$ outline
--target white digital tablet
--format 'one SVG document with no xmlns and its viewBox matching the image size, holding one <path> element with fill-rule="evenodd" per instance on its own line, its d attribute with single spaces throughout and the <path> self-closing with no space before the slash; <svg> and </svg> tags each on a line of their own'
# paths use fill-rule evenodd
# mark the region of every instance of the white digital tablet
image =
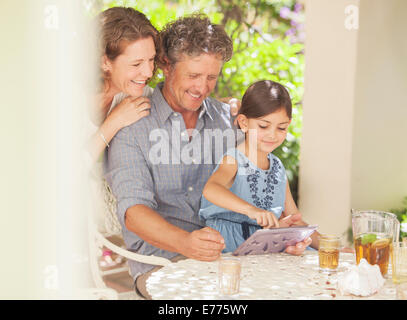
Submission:
<svg viewBox="0 0 407 320">
<path fill-rule="evenodd" d="M 233 252 L 233 255 L 251 255 L 271 253 L 281 252 L 284 251 L 287 246 L 292 246 L 299 242 L 303 241 L 316 231 L 317 227 L 315 224 L 311 226 L 294 226 L 283 228 L 262 229 L 255 232 Z"/>
</svg>

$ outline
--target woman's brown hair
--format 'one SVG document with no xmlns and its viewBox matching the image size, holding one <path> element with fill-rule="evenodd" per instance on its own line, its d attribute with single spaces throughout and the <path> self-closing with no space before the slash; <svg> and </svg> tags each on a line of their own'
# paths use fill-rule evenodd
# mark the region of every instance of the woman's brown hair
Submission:
<svg viewBox="0 0 407 320">
<path fill-rule="evenodd" d="M 160 45 L 159 34 L 155 27 L 151 23 L 144 14 L 129 7 L 114 7 L 101 12 L 99 16 L 101 37 L 100 46 L 100 50 L 101 56 L 106 55 L 109 60 L 113 61 L 123 52 L 127 44 L 134 41 L 147 38 L 152 37 L 157 52 L 156 56 L 159 56 Z M 103 73 L 102 79 L 108 79 L 110 75 Z M 153 74 L 154 74 L 157 68 L 156 63 L 153 65 L 155 66 Z"/>
</svg>

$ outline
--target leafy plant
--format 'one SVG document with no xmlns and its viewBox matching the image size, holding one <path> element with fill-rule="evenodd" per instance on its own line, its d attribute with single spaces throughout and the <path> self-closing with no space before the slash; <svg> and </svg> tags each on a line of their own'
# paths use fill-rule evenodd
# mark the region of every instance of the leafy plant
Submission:
<svg viewBox="0 0 407 320">
<path fill-rule="evenodd" d="M 400 240 L 405 237 L 407 237 L 407 198 L 406 196 L 403 200 L 401 208 L 393 209 L 390 210 L 390 212 L 394 213 L 397 217 L 397 218 L 400 222 Z"/>
</svg>

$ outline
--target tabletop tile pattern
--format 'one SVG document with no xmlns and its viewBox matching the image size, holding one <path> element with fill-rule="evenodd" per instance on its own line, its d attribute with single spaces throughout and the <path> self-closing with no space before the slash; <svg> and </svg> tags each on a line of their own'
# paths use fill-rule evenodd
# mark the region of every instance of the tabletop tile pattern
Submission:
<svg viewBox="0 0 407 320">
<path fill-rule="evenodd" d="M 336 273 L 329 274 L 321 273 L 318 267 L 318 252 L 307 251 L 301 256 L 295 256 L 282 253 L 275 254 L 243 256 L 239 257 L 242 265 L 240 287 L 239 293 L 232 296 L 223 296 L 218 293 L 218 262 L 203 262 L 190 259 L 180 261 L 164 267 L 158 271 L 153 273 L 147 281 L 147 289 L 153 299 L 198 300 L 221 300 L 225 299 L 266 300 L 276 300 L 299 299 L 305 300 L 360 299 L 396 299 L 396 289 L 392 282 L 390 269 L 385 283 L 378 293 L 368 297 L 359 297 L 348 295 L 342 296 L 337 288 L 337 277 L 355 263 L 355 255 L 348 253 L 341 253 L 339 266 Z"/>
</svg>

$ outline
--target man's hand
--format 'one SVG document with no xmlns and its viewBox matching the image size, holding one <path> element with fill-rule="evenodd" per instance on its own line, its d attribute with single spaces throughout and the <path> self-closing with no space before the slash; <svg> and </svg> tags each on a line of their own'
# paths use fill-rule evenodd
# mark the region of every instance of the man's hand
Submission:
<svg viewBox="0 0 407 320">
<path fill-rule="evenodd" d="M 230 105 L 231 109 L 231 114 L 232 116 L 236 116 L 237 115 L 241 105 L 241 101 L 235 98 L 230 98 L 228 102 L 226 102 Z"/>
<path fill-rule="evenodd" d="M 205 227 L 205 228 L 193 231 L 194 232 L 189 233 L 183 245 L 183 248 L 180 253 L 189 258 L 190 258 L 202 261 L 213 261 L 219 258 L 223 249 L 225 248 L 224 239 L 218 231 L 213 229 L 209 227 Z"/>
<path fill-rule="evenodd" d="M 239 99 L 231 97 L 225 97 L 223 98 L 219 98 L 218 100 L 230 105 L 230 112 L 231 116 L 236 116 L 241 106 L 241 102 Z M 236 126 L 236 123 L 235 124 Z"/>
</svg>

